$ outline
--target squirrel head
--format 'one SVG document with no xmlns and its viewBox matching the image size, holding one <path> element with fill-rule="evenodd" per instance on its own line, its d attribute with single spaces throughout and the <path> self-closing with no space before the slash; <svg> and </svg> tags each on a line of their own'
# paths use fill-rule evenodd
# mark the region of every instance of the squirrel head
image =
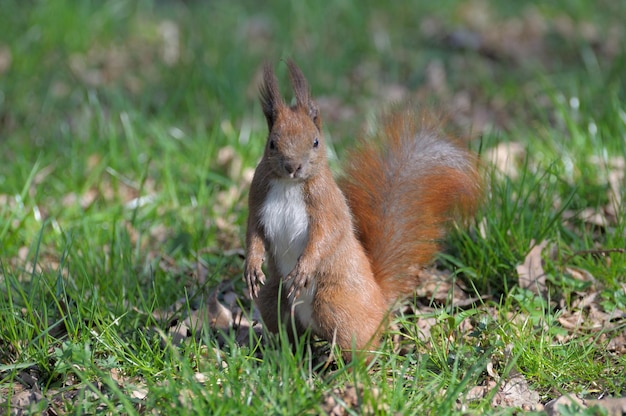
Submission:
<svg viewBox="0 0 626 416">
<path fill-rule="evenodd" d="M 260 99 L 262 107 L 268 126 L 269 132 L 265 149 L 264 158 L 272 171 L 278 178 L 295 180 L 299 181 L 308 179 L 317 173 L 320 165 L 325 163 L 326 157 L 326 152 L 318 107 L 311 98 L 307 81 L 299 68 L 292 60 L 287 62 L 291 84 L 293 88 L 296 102 L 291 106 L 286 105 L 279 92 L 277 79 L 272 67 L 269 63 L 265 63 L 263 80 L 260 90 Z"/>
</svg>

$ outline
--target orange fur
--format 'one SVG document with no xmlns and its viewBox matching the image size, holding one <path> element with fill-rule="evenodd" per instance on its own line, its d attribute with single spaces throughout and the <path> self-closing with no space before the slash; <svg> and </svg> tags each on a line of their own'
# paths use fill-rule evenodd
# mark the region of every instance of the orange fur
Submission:
<svg viewBox="0 0 626 416">
<path fill-rule="evenodd" d="M 400 297 L 410 295 L 418 283 L 417 270 L 431 261 L 451 219 L 472 216 L 480 200 L 480 182 L 474 156 L 451 142 L 440 133 L 435 119 L 426 113 L 407 112 L 390 114 L 386 119 L 378 136 L 364 140 L 348 157 L 340 188 L 332 177 L 328 164 L 318 108 L 311 99 L 306 80 L 297 66 L 289 60 L 288 69 L 296 100 L 295 106 L 287 106 L 279 94 L 276 78 L 271 67 L 266 64 L 261 94 L 261 102 L 269 130 L 264 155 L 255 172 L 249 195 L 249 214 L 246 241 L 247 249 L 244 276 L 268 330 L 276 332 L 281 324 L 295 328 L 294 336 L 298 336 L 308 327 L 317 336 L 336 343 L 345 350 L 366 350 L 376 346 L 389 308 Z M 293 244 L 285 244 L 285 235 L 275 230 L 274 224 L 285 224 L 285 228 L 307 233 L 305 242 L 301 248 L 295 235 Z M 282 215 L 289 215 L 293 222 L 281 222 Z M 265 258 L 267 278 L 261 269 Z M 292 249 L 296 251 L 297 259 L 290 258 Z M 287 206 L 275 203 L 287 199 Z"/>
<path fill-rule="evenodd" d="M 349 154 L 340 183 L 355 219 L 359 238 L 368 254 L 374 274 L 389 303 L 412 293 L 419 282 L 415 269 L 427 264 L 440 249 L 440 243 L 453 218 L 463 219 L 473 215 L 477 208 L 481 197 L 481 181 L 477 168 L 478 164 L 474 155 L 455 144 L 441 134 L 432 115 L 424 112 L 404 111 L 388 115 L 383 123 L 382 134 L 362 140 L 359 147 Z"/>
</svg>

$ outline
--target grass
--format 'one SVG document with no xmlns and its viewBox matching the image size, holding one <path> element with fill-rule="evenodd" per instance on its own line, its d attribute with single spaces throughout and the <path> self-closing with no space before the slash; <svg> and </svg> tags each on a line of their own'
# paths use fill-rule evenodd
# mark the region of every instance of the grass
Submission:
<svg viewBox="0 0 626 416">
<path fill-rule="evenodd" d="M 471 400 L 472 389 L 500 376 L 521 373 L 544 402 L 568 392 L 586 397 L 625 396 L 625 356 L 609 344 L 625 334 L 624 320 L 604 321 L 585 308 L 582 319 L 606 325 L 575 330 L 565 326 L 583 296 L 598 293 L 591 304 L 599 314 L 626 311 L 626 219 L 623 208 L 626 147 L 626 55 L 620 2 L 503 2 L 495 3 L 450 1 L 412 6 L 346 0 L 328 5 L 271 1 L 262 7 L 253 2 L 33 1 L 26 7 L 16 0 L 4 0 L 0 20 L 0 250 L 0 388 L 5 414 L 18 397 L 29 412 L 133 414 L 145 412 L 235 414 L 249 413 L 288 414 L 326 412 L 334 405 L 359 413 L 385 414 L 510 413 L 512 409 L 491 407 L 496 390 Z M 266 129 L 257 100 L 256 79 L 262 60 L 274 61 L 284 85 L 286 72 L 278 59 L 292 57 L 302 66 L 320 102 L 337 169 L 344 151 L 393 97 L 434 103 L 452 112 L 451 127 L 470 136 L 469 145 L 487 157 L 499 144 L 514 143 L 522 152 L 509 154 L 508 174 L 485 168 L 490 193 L 470 232 L 455 232 L 439 263 L 487 300 L 462 311 L 444 303 L 398 317 L 408 354 L 396 354 L 391 330 L 372 369 L 361 362 L 318 372 L 304 344 L 294 353 L 288 348 L 236 343 L 234 333 L 217 336 L 206 322 L 194 327 L 178 343 L 159 316 L 164 310 L 172 320 L 206 307 L 211 289 L 224 282 L 247 310 L 239 255 L 245 230 L 247 188 L 251 172 L 261 154 Z M 549 241 L 543 255 L 548 297 L 517 286 L 518 271 L 534 242 Z M 479 47 L 471 46 L 476 33 L 484 37 Z"/>
</svg>

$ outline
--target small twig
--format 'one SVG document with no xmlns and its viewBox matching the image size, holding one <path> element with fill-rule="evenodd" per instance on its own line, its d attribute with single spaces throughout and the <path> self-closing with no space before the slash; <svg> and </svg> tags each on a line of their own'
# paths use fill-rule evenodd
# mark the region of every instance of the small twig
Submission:
<svg viewBox="0 0 626 416">
<path fill-rule="evenodd" d="M 586 255 L 590 254 L 593 255 L 601 255 L 613 253 L 626 253 L 626 249 L 622 248 L 613 248 L 611 249 L 599 249 L 581 250 L 574 253 L 563 260 L 563 264 L 567 263 L 573 258 L 577 256 Z"/>
<path fill-rule="evenodd" d="M 326 371 L 331 364 L 333 363 L 334 359 L 334 353 L 336 345 L 336 341 L 337 329 L 335 328 L 332 339 L 329 346 L 330 348 L 329 355 L 326 360 L 322 368 L 322 371 Z"/>
</svg>

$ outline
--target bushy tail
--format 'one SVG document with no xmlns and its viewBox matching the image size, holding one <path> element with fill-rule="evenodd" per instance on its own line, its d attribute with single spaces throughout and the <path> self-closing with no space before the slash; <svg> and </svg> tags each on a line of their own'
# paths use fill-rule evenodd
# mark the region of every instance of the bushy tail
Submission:
<svg viewBox="0 0 626 416">
<path fill-rule="evenodd" d="M 477 170 L 478 166 L 476 156 L 452 142 L 443 135 L 435 118 L 428 114 L 405 111 L 388 115 L 384 120 L 382 127 L 375 136 L 364 140 L 348 157 L 343 177 L 340 183 L 351 207 L 360 240 L 369 256 L 376 279 L 389 302 L 413 293 L 418 283 L 418 270 L 431 261 L 434 254 L 440 250 L 441 241 L 452 220 L 465 218 L 474 214 L 481 196 L 481 181 Z"/>
</svg>

